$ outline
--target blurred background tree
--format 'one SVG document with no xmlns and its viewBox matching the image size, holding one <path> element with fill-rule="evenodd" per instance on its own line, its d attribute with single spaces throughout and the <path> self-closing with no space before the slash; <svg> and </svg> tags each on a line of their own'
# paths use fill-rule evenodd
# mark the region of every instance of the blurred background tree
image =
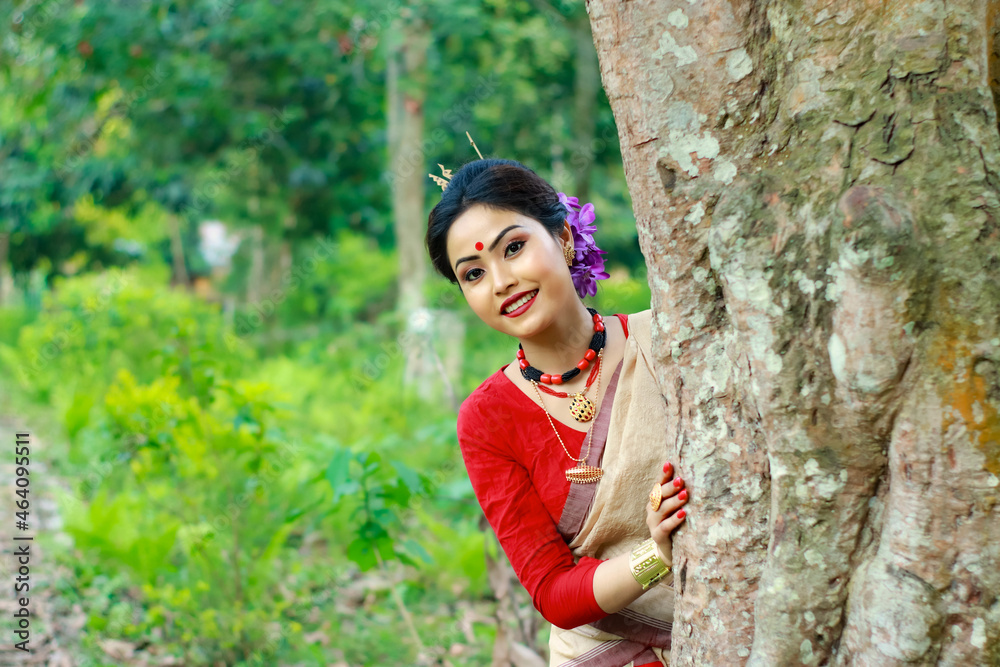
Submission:
<svg viewBox="0 0 1000 667">
<path fill-rule="evenodd" d="M 457 288 L 432 273 L 422 244 L 426 216 L 440 192 L 426 174 L 476 159 L 467 131 L 484 155 L 517 159 L 569 194 L 594 202 L 612 276 L 588 302 L 606 313 L 648 309 L 649 294 L 611 111 L 603 90 L 583 4 L 558 0 L 482 0 L 478 2 L 195 0 L 16 0 L 0 8 L 0 391 L 2 428 L 28 426 L 44 443 L 31 462 L 45 470 L 32 501 L 55 501 L 57 518 L 43 520 L 39 537 L 57 574 L 37 594 L 51 598 L 52 617 L 39 617 L 50 661 L 62 649 L 85 664 L 124 664 L 140 658 L 154 664 L 434 664 L 477 665 L 546 652 L 538 618 L 483 523 L 454 439 L 456 404 L 511 356 L 515 345 L 471 316 Z"/>
<path fill-rule="evenodd" d="M 3 53 L 3 152 L 0 209 L 10 244 L 7 260 L 15 279 L 40 266 L 47 279 L 88 268 L 127 263 L 134 253 L 150 253 L 171 260 L 174 281 L 192 280 L 207 270 L 195 251 L 198 222 L 217 218 L 245 234 L 245 275 L 233 278 L 249 302 L 266 292 L 303 242 L 349 230 L 371 237 L 385 250 L 394 247 L 393 224 L 402 214 L 391 205 L 393 189 L 403 175 L 418 175 L 427 188 L 426 171 L 438 162 L 454 168 L 475 157 L 463 134 L 470 130 L 486 154 L 518 159 L 547 176 L 561 189 L 595 200 L 607 233 L 624 251 L 612 255 L 627 268 L 639 265 L 613 120 L 601 87 L 585 11 L 576 3 L 545 3 L 543 11 L 526 2 L 501 1 L 466 4 L 431 2 L 412 7 L 398 0 L 365 4 L 332 1 L 292 3 L 198 1 L 133 3 L 122 0 L 103 3 L 26 2 L 7 16 Z M 135 218 L 143 207 L 154 229 L 123 235 L 86 235 L 76 219 L 78 202 L 89 195 L 96 206 Z M 392 136 L 394 113 L 423 116 L 405 138 Z M 416 64 L 395 73 L 409 34 Z M 415 201 L 416 219 L 425 220 L 423 201 Z"/>
</svg>

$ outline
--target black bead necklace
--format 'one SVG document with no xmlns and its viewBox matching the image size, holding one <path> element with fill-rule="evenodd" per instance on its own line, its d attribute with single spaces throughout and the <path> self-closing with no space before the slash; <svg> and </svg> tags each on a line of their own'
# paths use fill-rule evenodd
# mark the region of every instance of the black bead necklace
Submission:
<svg viewBox="0 0 1000 667">
<path fill-rule="evenodd" d="M 558 385 L 571 380 L 588 368 L 591 362 L 596 358 L 605 345 L 606 341 L 606 334 L 602 316 L 595 309 L 588 307 L 588 311 L 592 316 L 594 324 L 593 334 L 588 350 L 583 358 L 574 368 L 560 375 L 543 373 L 529 364 L 526 359 L 522 347 L 519 343 L 517 355 L 519 365 L 522 375 L 526 380 L 546 384 L 553 384 Z"/>
</svg>

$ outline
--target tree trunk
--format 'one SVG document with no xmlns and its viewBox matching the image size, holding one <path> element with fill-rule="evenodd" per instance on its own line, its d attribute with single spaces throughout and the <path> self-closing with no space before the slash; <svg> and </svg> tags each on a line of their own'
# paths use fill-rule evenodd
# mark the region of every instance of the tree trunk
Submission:
<svg viewBox="0 0 1000 667">
<path fill-rule="evenodd" d="M 394 23 L 393 38 L 399 40 L 390 53 L 387 74 L 389 157 L 395 238 L 399 261 L 398 296 L 398 310 L 405 322 L 406 334 L 401 339 L 406 361 L 403 383 L 409 386 L 423 386 L 438 374 L 427 352 L 433 338 L 433 318 L 426 308 L 423 289 L 427 274 L 423 241 L 424 225 L 424 192 L 427 179 L 423 148 L 424 102 L 427 91 L 427 70 L 426 61 L 430 38 L 429 26 L 410 8 L 404 8 Z"/>
<path fill-rule="evenodd" d="M 656 371 L 671 414 L 668 455 L 691 490 L 690 515 L 674 540 L 677 600 L 672 665 L 1000 665 L 1000 223 L 1000 141 L 994 97 L 997 0 L 802 0 L 795 2 L 704 0 L 589 0 L 588 5 L 604 86 L 614 110 L 653 298 Z"/>
<path fill-rule="evenodd" d="M 10 232 L 0 232 L 0 305 L 9 305 L 9 300 L 13 292 L 13 282 L 12 273 L 9 262 Z"/>
<path fill-rule="evenodd" d="M 247 304 L 253 308 L 261 301 L 264 287 L 263 282 L 263 274 L 265 266 L 264 230 L 261 224 L 252 224 L 250 230 L 250 267 L 247 282 Z"/>
<path fill-rule="evenodd" d="M 180 216 L 172 214 L 168 217 L 170 237 L 174 285 L 181 285 L 186 289 L 190 287 L 190 279 L 186 266 Z"/>
<path fill-rule="evenodd" d="M 599 80 L 597 57 L 589 24 L 584 20 L 571 22 L 575 45 L 575 66 L 573 124 L 573 138 L 578 147 L 572 164 L 574 180 L 572 195 L 578 197 L 581 202 L 589 201 L 589 188 L 593 162 L 593 147 L 595 139 Z"/>
<path fill-rule="evenodd" d="M 423 244 L 424 221 L 422 217 L 426 176 L 422 147 L 424 117 L 423 106 L 426 94 L 426 60 L 429 43 L 429 34 L 426 24 L 407 10 L 407 15 L 396 20 L 394 33 L 400 41 L 391 54 L 387 78 L 389 109 L 388 117 L 389 123 L 390 161 L 394 226 L 400 268 L 399 281 L 399 307 L 402 312 L 408 313 L 424 306 L 423 287 L 426 273 Z"/>
</svg>

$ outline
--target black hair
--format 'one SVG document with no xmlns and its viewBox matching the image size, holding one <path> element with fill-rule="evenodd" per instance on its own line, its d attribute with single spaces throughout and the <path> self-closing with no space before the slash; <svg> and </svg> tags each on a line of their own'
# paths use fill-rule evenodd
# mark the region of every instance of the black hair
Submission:
<svg viewBox="0 0 1000 667">
<path fill-rule="evenodd" d="M 447 234 L 455 220 L 476 204 L 499 210 L 512 211 L 537 220 L 557 239 L 563 229 L 568 212 L 554 188 L 531 169 L 514 160 L 487 158 L 466 163 L 452 176 L 439 202 L 429 214 L 425 243 L 435 269 L 454 284 L 458 281 L 447 255 Z"/>
</svg>

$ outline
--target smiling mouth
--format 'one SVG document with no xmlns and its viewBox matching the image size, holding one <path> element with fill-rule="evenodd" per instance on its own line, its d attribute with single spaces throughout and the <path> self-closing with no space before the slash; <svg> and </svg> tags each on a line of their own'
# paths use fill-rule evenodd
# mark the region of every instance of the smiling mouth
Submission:
<svg viewBox="0 0 1000 667">
<path fill-rule="evenodd" d="M 502 315 L 509 315 L 516 311 L 535 298 L 538 292 L 537 289 L 528 293 L 502 310 Z"/>
</svg>

